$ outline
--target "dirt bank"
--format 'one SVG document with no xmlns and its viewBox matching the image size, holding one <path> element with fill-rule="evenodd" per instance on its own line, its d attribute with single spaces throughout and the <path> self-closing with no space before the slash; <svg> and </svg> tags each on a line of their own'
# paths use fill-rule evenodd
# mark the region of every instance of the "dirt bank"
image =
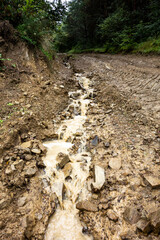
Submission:
<svg viewBox="0 0 160 240">
<path fill-rule="evenodd" d="M 55 125 L 61 118 L 61 114 L 68 103 L 68 91 L 72 88 L 76 87 L 72 77 L 72 71 L 65 66 L 65 56 L 53 59 L 52 61 L 48 61 L 46 57 L 37 49 L 30 48 L 23 42 L 19 38 L 17 33 L 7 21 L 0 23 L 0 52 L 5 60 L 1 62 L 0 83 L 0 97 L 1 101 L 0 112 L 0 212 L 0 227 L 1 231 L 0 236 L 1 239 L 43 239 L 44 234 L 50 215 L 54 212 L 56 200 L 53 196 L 49 196 L 43 189 L 43 183 L 37 176 L 43 172 L 44 165 L 41 160 L 45 153 L 44 148 L 41 149 L 39 140 L 48 139 L 58 137 L 55 133 Z M 29 142 L 25 147 L 22 146 L 24 142 Z"/>
</svg>

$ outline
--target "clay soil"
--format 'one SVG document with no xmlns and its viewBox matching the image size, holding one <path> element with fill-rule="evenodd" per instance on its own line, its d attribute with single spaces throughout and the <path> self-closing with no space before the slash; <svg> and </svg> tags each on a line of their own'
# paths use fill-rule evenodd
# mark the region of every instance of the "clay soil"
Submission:
<svg viewBox="0 0 160 240">
<path fill-rule="evenodd" d="M 160 56 L 112 55 L 97 55 L 93 54 L 69 56 L 59 55 L 49 62 L 44 55 L 37 50 L 30 48 L 20 41 L 14 30 L 7 22 L 0 24 L 0 50 L 5 58 L 12 60 L 1 62 L 3 69 L 0 73 L 0 186 L 0 239 L 6 240 L 31 239 L 44 239 L 44 234 L 50 217 L 56 209 L 57 200 L 54 195 L 48 195 L 44 188 L 44 182 L 39 179 L 44 167 L 41 159 L 45 154 L 45 150 L 41 144 L 43 140 L 57 138 L 55 127 L 65 116 L 64 112 L 68 104 L 68 92 L 80 87 L 75 81 L 74 74 L 79 72 L 93 80 L 95 108 L 90 107 L 88 113 L 87 138 L 87 146 L 92 155 L 93 163 L 105 168 L 106 181 L 101 191 L 93 193 L 91 201 L 98 205 L 98 212 L 80 211 L 80 218 L 86 225 L 85 230 L 86 234 L 92 234 L 93 238 L 98 240 L 131 239 L 160 239 L 159 232 L 160 220 L 160 147 Z M 91 141 L 98 136 L 98 143 L 93 146 Z M 26 142 L 29 144 L 26 149 L 21 146 Z M 156 183 L 150 182 L 151 177 Z"/>
</svg>

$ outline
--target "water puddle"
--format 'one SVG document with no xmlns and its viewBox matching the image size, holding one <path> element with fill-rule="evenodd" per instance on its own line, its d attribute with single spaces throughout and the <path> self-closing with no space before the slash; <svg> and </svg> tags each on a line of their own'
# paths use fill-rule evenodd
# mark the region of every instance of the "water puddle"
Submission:
<svg viewBox="0 0 160 240">
<path fill-rule="evenodd" d="M 82 230 L 83 228 L 78 216 L 79 210 L 75 208 L 77 201 L 87 200 L 91 194 L 89 190 L 88 191 L 87 179 L 89 175 L 89 170 L 91 162 L 91 158 L 90 153 L 86 151 L 86 135 L 84 125 L 87 118 L 87 112 L 93 93 L 90 80 L 86 77 L 82 77 L 81 74 L 74 75 L 82 88 L 82 89 L 75 92 L 69 92 L 71 103 L 66 111 L 69 112 L 68 116 L 61 124 L 58 130 L 59 140 L 50 141 L 43 143 L 47 148 L 47 154 L 44 160 L 46 167 L 45 171 L 48 179 L 49 179 L 51 187 L 51 191 L 57 195 L 59 201 L 59 205 L 55 213 L 51 218 L 45 235 L 45 240 L 88 240 L 93 238 L 85 234 L 84 235 Z M 71 150 L 76 139 L 80 140 L 79 149 L 75 155 Z"/>
</svg>

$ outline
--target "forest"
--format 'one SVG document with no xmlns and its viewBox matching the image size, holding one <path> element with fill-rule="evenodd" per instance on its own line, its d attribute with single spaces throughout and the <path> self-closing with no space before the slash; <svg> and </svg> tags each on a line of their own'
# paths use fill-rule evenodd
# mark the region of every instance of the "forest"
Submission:
<svg viewBox="0 0 160 240">
<path fill-rule="evenodd" d="M 9 0 L 5 0 L 0 2 L 0 20 L 7 20 L 18 30 L 19 34 L 29 45 L 33 45 L 39 48 L 50 58 L 54 52 L 68 52 L 72 53 L 89 52 L 115 53 L 122 52 L 132 52 L 149 53 L 151 52 L 160 53 L 160 0 L 77 0 L 73 0 L 66 2 L 59 0 L 52 1 L 38 0 L 17 0 L 13 1 Z"/>
</svg>

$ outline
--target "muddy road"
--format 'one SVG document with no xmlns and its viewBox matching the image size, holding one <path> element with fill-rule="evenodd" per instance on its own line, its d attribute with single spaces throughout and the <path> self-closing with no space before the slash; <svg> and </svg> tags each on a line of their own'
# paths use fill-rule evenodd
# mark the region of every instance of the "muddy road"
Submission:
<svg viewBox="0 0 160 240">
<path fill-rule="evenodd" d="M 69 57 L 61 54 L 48 66 L 42 57 L 36 60 L 30 52 L 28 56 L 29 60 L 23 59 L 23 66 L 19 62 L 19 70 L 12 69 L 0 74 L 1 82 L 1 120 L 0 199 L 0 239 L 6 240 L 31 239 L 35 240 L 66 239 L 124 240 L 149 239 L 155 240 L 160 239 L 160 127 L 160 57 L 153 56 L 115 55 L 77 55 Z M 14 80 L 19 79 L 17 83 L 11 81 L 14 74 Z M 27 48 L 23 47 L 25 53 Z"/>
</svg>

